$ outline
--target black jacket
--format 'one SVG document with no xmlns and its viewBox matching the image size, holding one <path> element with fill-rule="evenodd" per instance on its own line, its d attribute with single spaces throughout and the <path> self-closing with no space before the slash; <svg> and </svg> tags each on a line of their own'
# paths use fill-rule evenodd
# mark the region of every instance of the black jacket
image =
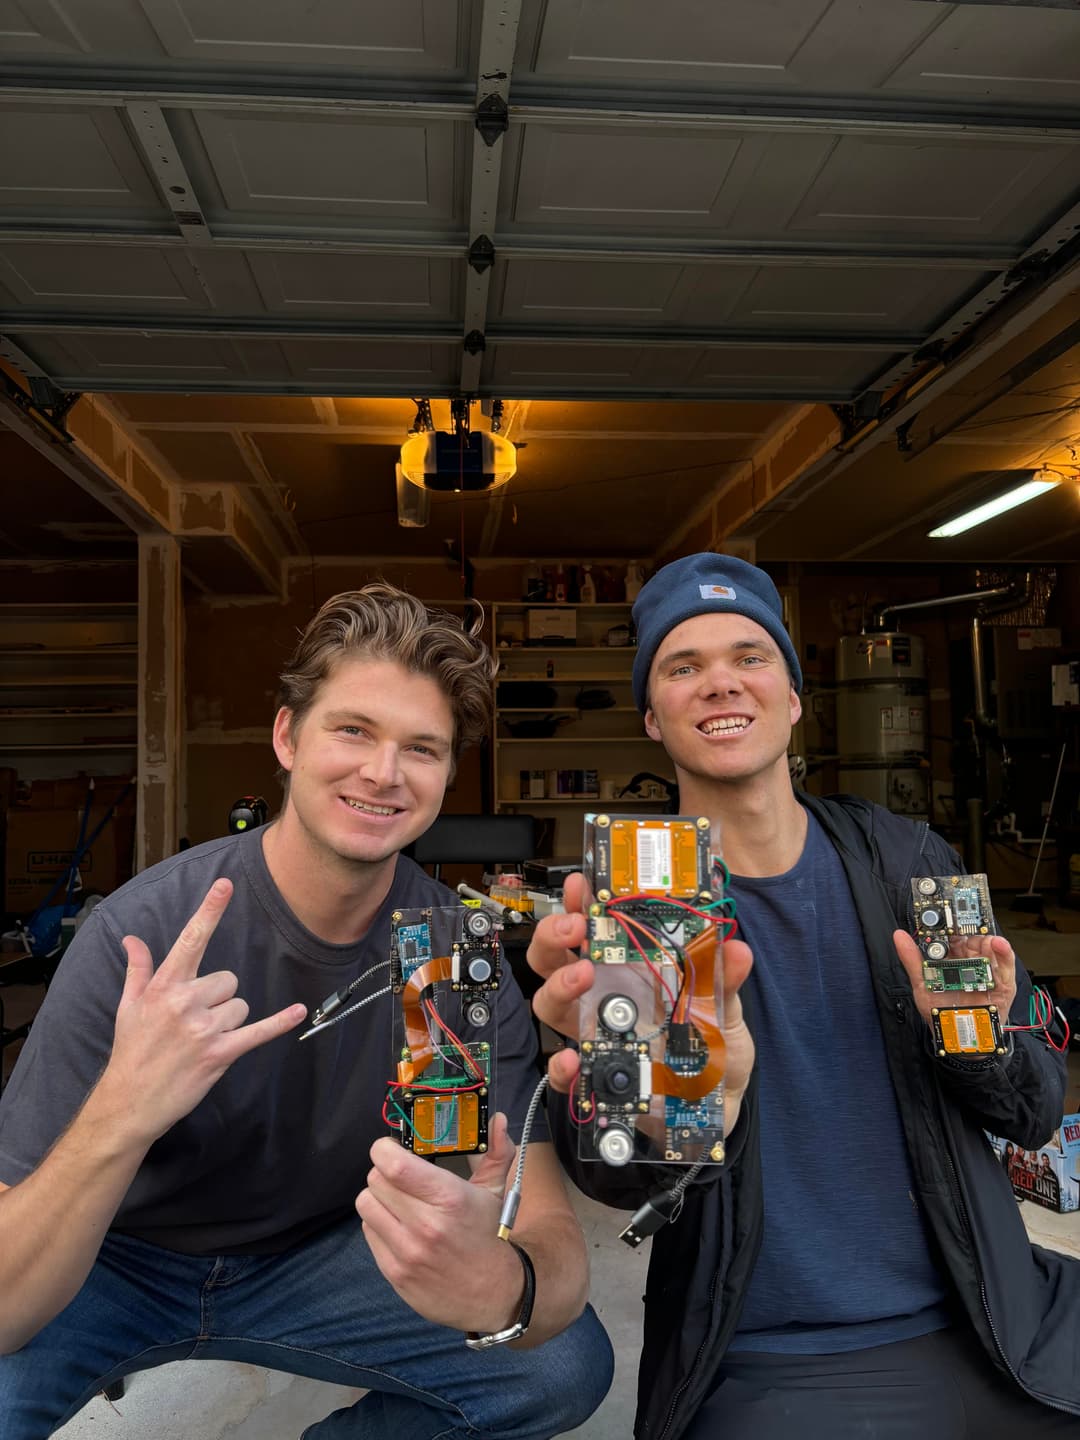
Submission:
<svg viewBox="0 0 1080 1440">
<path fill-rule="evenodd" d="M 800 797 L 831 838 L 845 868 L 864 935 L 883 1027 L 886 1053 L 922 1210 L 945 1277 L 992 1361 L 1033 1398 L 1080 1415 L 1080 1262 L 1030 1244 L 1008 1181 L 983 1132 L 1005 1136 L 1030 1149 L 1046 1143 L 1061 1119 L 1065 1084 L 1065 1061 L 1032 1033 L 1014 1033 L 1008 1056 L 973 1062 L 937 1059 L 892 942 L 892 931 L 911 924 L 910 878 L 919 874 L 959 874 L 956 854 L 927 825 L 912 823 L 858 797 Z M 679 1219 L 655 1234 L 648 1277 L 635 1435 L 641 1440 L 679 1440 L 713 1386 L 717 1368 L 733 1335 L 762 1238 L 762 1187 L 755 1071 L 720 1172 L 689 1188 Z M 551 1105 L 549 1118 L 562 1160 L 581 1190 L 608 1204 L 635 1210 L 649 1194 L 672 1185 L 675 1173 L 635 1164 L 620 1170 L 576 1160 L 577 1137 L 562 1105 Z M 1018 963 L 1013 1023 L 1026 1025 L 1031 981 Z"/>
</svg>

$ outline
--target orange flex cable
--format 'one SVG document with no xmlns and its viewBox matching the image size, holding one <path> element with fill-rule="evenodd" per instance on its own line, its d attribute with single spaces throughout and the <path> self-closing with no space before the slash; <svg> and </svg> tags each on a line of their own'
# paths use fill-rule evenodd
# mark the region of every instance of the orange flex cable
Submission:
<svg viewBox="0 0 1080 1440">
<path fill-rule="evenodd" d="M 447 956 L 435 958 L 413 971 L 405 985 L 401 995 L 401 1002 L 405 1025 L 406 1039 L 412 1057 L 408 1060 L 400 1059 L 397 1066 L 398 1082 L 405 1085 L 414 1083 L 430 1063 L 434 1055 L 430 1034 L 424 1015 L 422 1005 L 423 992 L 441 980 L 452 979 L 452 958 Z"/>
<path fill-rule="evenodd" d="M 716 925 L 710 925 L 691 940 L 685 947 L 685 964 L 689 967 L 693 980 L 688 1019 L 709 1049 L 705 1067 L 695 1074 L 679 1074 L 663 1063 L 654 1068 L 654 1088 L 659 1093 L 691 1101 L 700 1100 L 712 1092 L 724 1077 L 726 1069 L 726 1044 L 717 1013 L 715 995 L 715 973 L 717 934 Z"/>
</svg>

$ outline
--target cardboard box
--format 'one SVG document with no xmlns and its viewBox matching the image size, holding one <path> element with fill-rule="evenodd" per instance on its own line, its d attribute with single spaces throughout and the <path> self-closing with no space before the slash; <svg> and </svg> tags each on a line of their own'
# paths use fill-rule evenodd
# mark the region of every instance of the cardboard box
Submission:
<svg viewBox="0 0 1080 1440">
<path fill-rule="evenodd" d="M 555 607 L 553 608 L 534 608 L 526 611 L 525 622 L 525 636 L 527 644 L 576 644 L 577 628 L 577 612 L 567 607 Z"/>
<path fill-rule="evenodd" d="M 1064 1116 L 1050 1143 L 1037 1150 L 1023 1150 L 1012 1142 L 990 1135 L 990 1141 L 1009 1176 L 1014 1192 L 1017 1196 L 1059 1213 L 1066 1213 L 1080 1209 L 1080 1113 L 1071 1113 Z"/>
<path fill-rule="evenodd" d="M 7 812 L 4 907 L 7 912 L 20 915 L 31 913 L 48 895 L 57 880 L 68 871 L 78 840 L 83 812 L 81 805 L 52 809 L 12 809 Z M 133 802 L 109 821 L 79 864 L 83 891 L 109 893 L 130 876 L 134 827 Z M 95 805 L 89 814 L 86 833 L 88 837 L 107 813 L 108 805 Z M 66 891 L 58 891 L 53 903 L 62 904 Z"/>
<path fill-rule="evenodd" d="M 29 805 L 32 809 L 54 810 L 75 807 L 80 810 L 85 806 L 89 785 L 88 777 L 81 775 L 54 779 L 34 780 L 30 786 Z M 106 807 L 118 799 L 130 782 L 127 776 L 94 776 L 94 805 Z"/>
</svg>

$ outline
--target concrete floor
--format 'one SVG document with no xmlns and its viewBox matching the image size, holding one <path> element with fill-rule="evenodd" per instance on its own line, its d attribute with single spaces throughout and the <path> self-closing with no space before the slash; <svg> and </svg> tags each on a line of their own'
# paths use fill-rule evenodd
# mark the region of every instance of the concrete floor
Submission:
<svg viewBox="0 0 1080 1440">
<path fill-rule="evenodd" d="M 179 1362 L 129 1377 L 124 1397 L 112 1404 L 100 1395 L 56 1434 L 57 1440 L 297 1440 L 304 1428 L 336 1409 L 352 1403 L 364 1393 L 250 1366 L 223 1362 Z M 571 1433 L 580 1440 L 629 1440 L 632 1433 L 641 1308 L 649 1246 L 633 1252 L 616 1237 L 624 1222 L 618 1214 L 580 1196 L 578 1210 L 590 1246 L 594 1304 L 611 1337 L 616 1355 L 616 1379 L 606 1400 L 587 1425 Z"/>
<path fill-rule="evenodd" d="M 296 1440 L 304 1428 L 334 1410 L 355 1401 L 361 1393 L 251 1366 L 221 1362 L 180 1362 L 129 1377 L 124 1398 L 112 1403 L 100 1395 L 55 1435 L 61 1440 Z M 592 1300 L 611 1337 L 616 1355 L 616 1378 L 607 1399 L 588 1424 L 572 1434 L 580 1440 L 628 1440 L 632 1433 L 637 1361 L 641 1332 L 641 1303 L 648 1260 L 648 1243 L 633 1252 L 618 1239 L 621 1216 L 575 1193 L 575 1204 L 589 1245 L 592 1267 Z M 1080 1256 L 1080 1212 L 1058 1216 L 1027 1202 L 1022 1208 L 1029 1232 L 1038 1243 Z M 9 1027 L 32 1015 L 41 993 L 36 987 L 12 987 L 1 991 Z M 1070 1054 L 1070 1108 L 1080 1108 L 1080 1051 Z M 2 1053 L 5 1079 L 17 1054 L 17 1044 Z"/>
</svg>

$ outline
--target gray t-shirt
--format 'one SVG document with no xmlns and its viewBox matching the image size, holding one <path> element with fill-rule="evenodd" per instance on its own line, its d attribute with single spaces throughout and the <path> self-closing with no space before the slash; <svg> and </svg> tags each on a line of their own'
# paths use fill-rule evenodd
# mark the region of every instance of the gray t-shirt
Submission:
<svg viewBox="0 0 1080 1440">
<path fill-rule="evenodd" d="M 298 1044 L 301 1028 L 236 1060 L 199 1105 L 151 1147 L 114 1220 L 114 1229 L 186 1254 L 278 1253 L 348 1214 L 370 1168 L 369 1146 L 387 1131 L 380 1114 L 392 1070 L 392 998 L 388 994 L 318 1036 Z M 0 1103 L 0 1181 L 15 1185 L 35 1168 L 74 1116 L 108 1060 L 127 965 L 120 939 L 130 933 L 142 938 L 159 964 L 215 879 L 231 878 L 236 891 L 206 951 L 199 973 L 234 970 L 254 1021 L 297 1001 L 312 1010 L 327 996 L 388 956 L 391 911 L 457 903 L 455 895 L 400 855 L 391 891 L 362 940 L 351 944 L 327 944 L 301 925 L 278 893 L 262 856 L 262 831 L 256 830 L 189 849 L 140 874 L 97 906 L 75 937 L 57 971 Z M 507 1114 L 515 1141 L 537 1079 L 534 1033 L 525 1003 L 506 966 L 499 994 L 494 1106 Z M 356 999 L 389 983 L 385 970 L 359 988 Z M 540 1118 L 535 1138 L 547 1138 Z"/>
</svg>

